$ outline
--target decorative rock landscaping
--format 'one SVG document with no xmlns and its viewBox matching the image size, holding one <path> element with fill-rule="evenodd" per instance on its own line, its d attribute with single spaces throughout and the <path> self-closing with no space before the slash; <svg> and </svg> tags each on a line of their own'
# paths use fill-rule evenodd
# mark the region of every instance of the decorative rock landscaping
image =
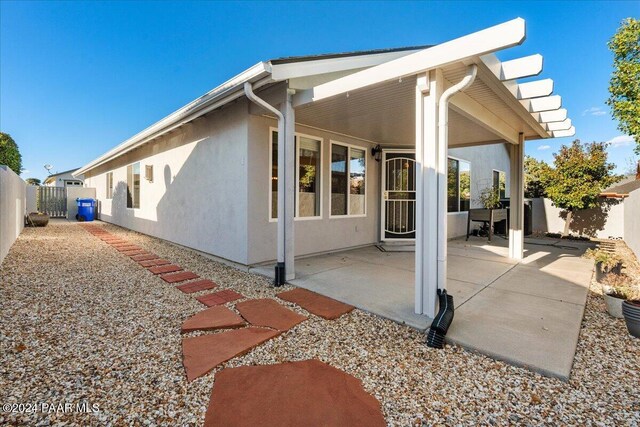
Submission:
<svg viewBox="0 0 640 427">
<path fill-rule="evenodd" d="M 358 379 L 365 391 L 379 401 L 387 425 L 638 425 L 640 398 L 635 391 L 640 381 L 640 340 L 629 336 L 623 320 L 612 319 L 606 314 L 599 286 L 591 288 L 570 382 L 545 377 L 451 345 L 439 351 L 425 347 L 424 334 L 356 309 L 330 322 L 280 298 L 275 294 L 293 289 L 290 285 L 275 290 L 268 279 L 238 271 L 190 251 L 147 236 L 97 222 L 95 226 L 152 254 L 141 256 L 169 260 L 198 276 L 243 295 L 241 300 L 219 306 L 235 313 L 235 306 L 245 299 L 270 299 L 309 319 L 253 348 L 248 353 L 233 357 L 192 382 L 186 382 L 181 340 L 198 336 L 215 336 L 248 329 L 180 333 L 185 320 L 203 311 L 203 305 L 194 298 L 206 294 L 206 290 L 188 294 L 152 274 L 134 258 L 106 248 L 110 245 L 93 236 L 76 224 L 54 220 L 45 228 L 25 228 L 0 267 L 0 401 L 11 404 L 33 402 L 98 404 L 98 413 L 0 413 L 0 425 L 202 425 L 214 388 L 222 383 L 228 368 L 262 365 L 317 359 Z M 209 413 L 218 413 L 213 401 Z"/>
</svg>

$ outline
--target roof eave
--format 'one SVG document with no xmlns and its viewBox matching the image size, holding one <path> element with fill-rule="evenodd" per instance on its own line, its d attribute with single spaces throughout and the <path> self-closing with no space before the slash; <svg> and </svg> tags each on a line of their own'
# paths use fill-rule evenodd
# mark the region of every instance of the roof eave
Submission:
<svg viewBox="0 0 640 427">
<path fill-rule="evenodd" d="M 267 62 L 260 62 L 217 87 L 140 132 L 74 172 L 73 176 L 81 175 L 158 137 L 169 131 L 190 121 L 243 95 L 243 86 L 245 82 L 256 82 L 270 76 L 272 66 Z"/>
</svg>

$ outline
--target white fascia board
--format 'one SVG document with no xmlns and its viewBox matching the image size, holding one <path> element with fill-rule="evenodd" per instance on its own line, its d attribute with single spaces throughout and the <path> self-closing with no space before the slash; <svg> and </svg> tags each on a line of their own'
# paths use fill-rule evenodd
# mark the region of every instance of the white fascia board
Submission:
<svg viewBox="0 0 640 427">
<path fill-rule="evenodd" d="M 539 80 L 525 83 L 517 84 L 517 90 L 516 97 L 521 100 L 526 99 L 542 97 L 551 95 L 554 87 L 554 83 L 552 79 L 542 79 L 544 80 Z"/>
<path fill-rule="evenodd" d="M 575 127 L 571 126 L 568 130 L 554 131 L 553 130 L 552 134 L 554 138 L 565 137 L 569 137 L 574 136 L 576 132 Z"/>
<path fill-rule="evenodd" d="M 73 176 L 81 175 L 92 169 L 132 150 L 143 144 L 208 112 L 244 95 L 243 86 L 245 81 L 256 81 L 269 75 L 270 65 L 264 62 L 260 62 L 210 91 L 204 95 L 184 106 L 120 144 L 114 148 L 76 171 Z"/>
<path fill-rule="evenodd" d="M 464 36 L 370 68 L 301 92 L 294 97 L 294 104 L 298 106 L 369 86 L 375 84 L 419 73 L 466 59 L 515 46 L 520 44 L 526 39 L 526 27 L 525 22 L 521 17 L 465 36 Z"/>
<path fill-rule="evenodd" d="M 354 70 L 373 67 L 392 60 L 420 51 L 419 49 L 410 50 L 351 56 L 287 63 L 271 65 L 272 78 L 276 81 L 281 81 L 291 79 L 350 70 Z"/>
<path fill-rule="evenodd" d="M 562 105 L 562 98 L 558 95 L 553 95 L 551 96 L 529 99 L 519 101 L 528 111 L 532 113 L 536 112 L 540 112 L 560 109 Z"/>
<path fill-rule="evenodd" d="M 500 69 L 492 69 L 492 72 L 502 81 L 507 81 L 539 75 L 543 69 L 543 57 L 539 54 L 536 54 L 504 62 L 500 62 Z"/>
<path fill-rule="evenodd" d="M 572 122 L 570 118 L 568 118 L 563 121 L 554 122 L 548 123 L 546 123 L 546 127 L 548 131 L 558 131 L 567 130 L 571 128 L 572 126 Z"/>
<path fill-rule="evenodd" d="M 567 117 L 567 110 L 563 108 L 557 110 L 549 111 L 537 112 L 531 114 L 539 123 L 544 123 L 559 122 L 564 121 Z"/>
</svg>

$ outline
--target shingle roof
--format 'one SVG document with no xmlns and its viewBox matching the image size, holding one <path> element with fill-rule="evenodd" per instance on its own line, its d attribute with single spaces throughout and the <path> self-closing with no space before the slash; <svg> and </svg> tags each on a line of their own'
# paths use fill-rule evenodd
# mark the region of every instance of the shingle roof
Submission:
<svg viewBox="0 0 640 427">
<path fill-rule="evenodd" d="M 434 45 L 422 45 L 418 46 L 413 46 L 393 48 L 379 49 L 356 51 L 337 53 L 332 53 L 311 55 L 295 56 L 276 58 L 269 61 L 272 64 L 277 64 L 301 62 L 326 59 L 331 59 L 345 57 L 360 56 L 365 55 L 380 54 L 413 50 L 420 50 L 432 47 Z"/>
</svg>

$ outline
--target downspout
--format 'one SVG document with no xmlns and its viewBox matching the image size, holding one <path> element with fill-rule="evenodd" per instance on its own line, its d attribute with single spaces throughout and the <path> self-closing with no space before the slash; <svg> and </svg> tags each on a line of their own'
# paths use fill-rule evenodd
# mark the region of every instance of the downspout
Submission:
<svg viewBox="0 0 640 427">
<path fill-rule="evenodd" d="M 477 73 L 477 65 L 473 64 L 468 68 L 466 76 L 458 83 L 444 91 L 439 100 L 438 112 L 438 198 L 440 202 L 438 212 L 438 233 L 437 266 L 438 287 L 437 294 L 439 301 L 439 310 L 432 323 L 426 339 L 427 346 L 435 348 L 443 348 L 446 334 L 454 316 L 454 308 L 453 297 L 447 294 L 446 287 L 447 257 L 447 218 L 443 208 L 446 202 L 447 194 L 447 174 L 443 172 L 447 170 L 448 140 L 448 106 L 450 98 L 457 93 L 469 87 L 475 80 Z"/>
<path fill-rule="evenodd" d="M 438 169 L 439 173 L 438 177 L 438 196 L 441 202 L 438 206 L 445 206 L 447 198 L 447 177 L 444 172 L 447 168 L 448 144 L 448 107 L 450 98 L 458 92 L 466 89 L 474 82 L 477 72 L 477 65 L 473 64 L 468 67 L 466 76 L 458 83 L 444 91 L 440 98 L 438 116 L 439 120 L 438 127 Z M 438 289 L 444 290 L 446 280 L 447 256 L 447 221 L 446 214 L 443 209 L 438 209 L 438 222 L 441 226 L 438 229 L 438 249 L 437 253 L 438 267 Z"/>
<path fill-rule="evenodd" d="M 278 210 L 277 231 L 277 264 L 275 268 L 275 275 L 274 282 L 275 286 L 280 286 L 284 284 L 286 279 L 285 266 L 285 220 L 283 214 L 285 210 L 285 198 L 284 189 L 280 187 L 284 186 L 284 167 L 278 167 L 278 195 L 277 206 Z M 244 92 L 248 99 L 256 104 L 272 113 L 277 117 L 278 123 L 278 165 L 284 164 L 285 142 L 285 122 L 284 115 L 277 109 L 254 94 L 251 83 L 245 81 L 244 86 Z"/>
</svg>

